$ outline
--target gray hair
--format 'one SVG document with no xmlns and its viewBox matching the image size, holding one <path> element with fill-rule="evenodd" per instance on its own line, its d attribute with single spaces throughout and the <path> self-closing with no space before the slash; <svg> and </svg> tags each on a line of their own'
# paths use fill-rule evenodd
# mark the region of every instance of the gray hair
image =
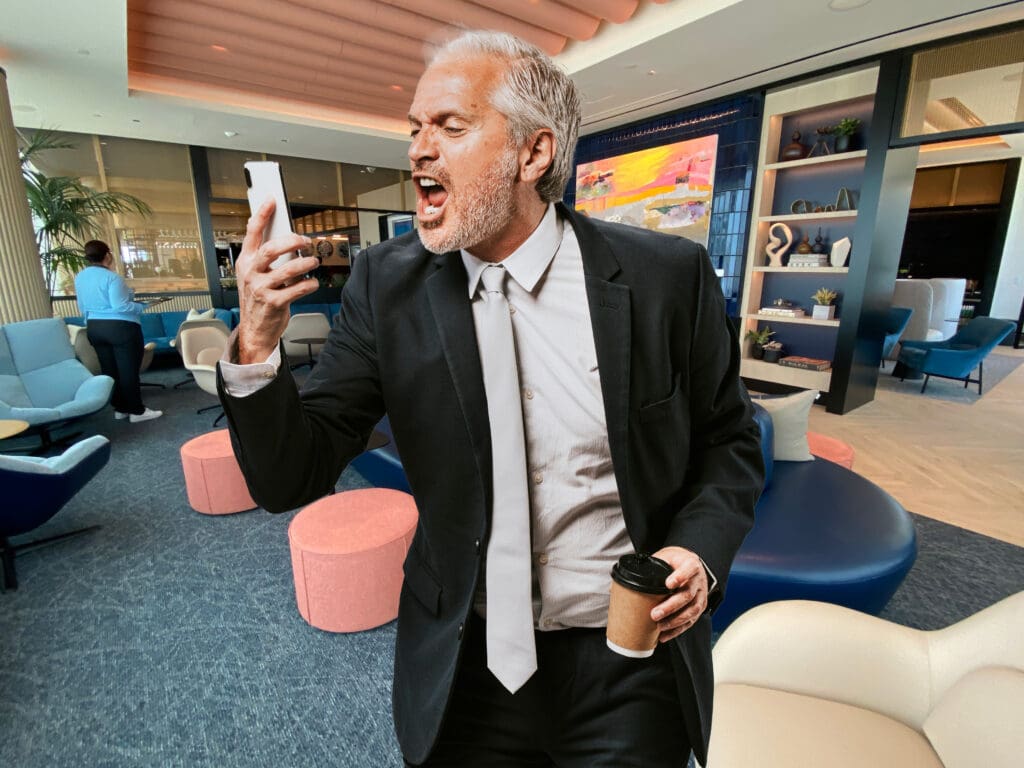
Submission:
<svg viewBox="0 0 1024 768">
<path fill-rule="evenodd" d="M 537 192 L 546 203 L 560 201 L 572 172 L 575 146 L 581 119 L 580 98 L 575 85 L 565 72 L 539 48 L 509 34 L 489 31 L 469 31 L 455 38 L 439 49 L 431 60 L 431 64 L 443 58 L 468 55 L 496 56 L 508 63 L 502 80 L 492 95 L 491 104 L 508 119 L 510 139 L 520 147 L 539 129 L 547 128 L 553 131 L 555 139 L 555 155 L 550 166 L 537 184 Z"/>
</svg>

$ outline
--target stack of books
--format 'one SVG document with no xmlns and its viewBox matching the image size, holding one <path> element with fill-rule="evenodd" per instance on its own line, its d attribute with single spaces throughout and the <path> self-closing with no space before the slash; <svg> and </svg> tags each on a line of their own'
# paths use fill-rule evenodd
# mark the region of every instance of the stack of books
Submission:
<svg viewBox="0 0 1024 768">
<path fill-rule="evenodd" d="M 780 365 L 808 370 L 824 371 L 830 369 L 831 365 L 830 361 L 826 360 L 800 356 L 787 356 L 782 358 L 778 361 Z"/>
<path fill-rule="evenodd" d="M 788 307 L 771 306 L 759 308 L 759 314 L 781 317 L 797 318 L 806 316 L 805 311 L 798 307 Z"/>
<path fill-rule="evenodd" d="M 811 268 L 826 267 L 830 266 L 828 254 L 791 254 L 789 258 L 788 266 L 795 268 Z"/>
</svg>

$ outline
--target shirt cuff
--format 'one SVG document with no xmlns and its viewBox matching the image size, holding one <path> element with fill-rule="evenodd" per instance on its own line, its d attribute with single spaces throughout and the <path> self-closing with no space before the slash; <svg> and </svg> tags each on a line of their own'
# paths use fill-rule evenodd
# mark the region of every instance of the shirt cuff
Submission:
<svg viewBox="0 0 1024 768">
<path fill-rule="evenodd" d="M 718 581 L 715 575 L 702 558 L 698 557 L 706 573 L 708 580 L 708 590 L 709 594 L 717 588 Z"/>
<path fill-rule="evenodd" d="M 281 363 L 280 347 L 276 347 L 263 363 L 240 364 L 233 362 L 229 359 L 234 345 L 229 343 L 220 361 L 220 369 L 226 392 L 233 397 L 246 397 L 262 389 L 278 376 Z"/>
</svg>

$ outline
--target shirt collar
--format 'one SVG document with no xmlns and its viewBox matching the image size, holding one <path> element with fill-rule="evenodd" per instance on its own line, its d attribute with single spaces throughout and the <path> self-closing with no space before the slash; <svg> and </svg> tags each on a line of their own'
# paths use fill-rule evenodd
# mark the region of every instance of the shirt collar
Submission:
<svg viewBox="0 0 1024 768">
<path fill-rule="evenodd" d="M 540 223 L 527 239 L 511 254 L 500 263 L 514 280 L 527 292 L 532 291 L 548 268 L 561 243 L 563 230 L 563 224 L 557 215 L 555 205 L 549 202 L 547 210 Z M 481 273 L 491 263 L 481 260 L 463 248 L 460 252 L 468 275 L 468 290 L 470 299 L 474 298 L 477 291 Z"/>
</svg>

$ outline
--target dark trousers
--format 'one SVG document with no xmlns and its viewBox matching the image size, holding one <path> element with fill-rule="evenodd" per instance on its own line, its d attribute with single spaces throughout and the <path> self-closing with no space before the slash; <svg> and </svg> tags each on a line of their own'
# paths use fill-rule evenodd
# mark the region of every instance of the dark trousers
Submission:
<svg viewBox="0 0 1024 768">
<path fill-rule="evenodd" d="M 467 628 L 466 646 L 449 708 L 436 746 L 425 766 L 432 768 L 501 767 L 614 768 L 684 768 L 690 754 L 669 647 L 661 644 L 651 659 L 629 659 L 607 649 L 604 629 L 575 629 L 535 633 L 539 669 L 515 695 L 509 693 L 486 668 L 485 622 L 475 617 Z"/>
<path fill-rule="evenodd" d="M 144 344 L 141 326 L 135 322 L 116 320 L 90 320 L 87 324 L 87 337 L 95 349 L 103 373 L 113 378 L 115 382 L 111 402 L 116 411 L 131 414 L 142 414 L 145 410 L 141 397 L 140 372 L 144 350 Z"/>
</svg>

